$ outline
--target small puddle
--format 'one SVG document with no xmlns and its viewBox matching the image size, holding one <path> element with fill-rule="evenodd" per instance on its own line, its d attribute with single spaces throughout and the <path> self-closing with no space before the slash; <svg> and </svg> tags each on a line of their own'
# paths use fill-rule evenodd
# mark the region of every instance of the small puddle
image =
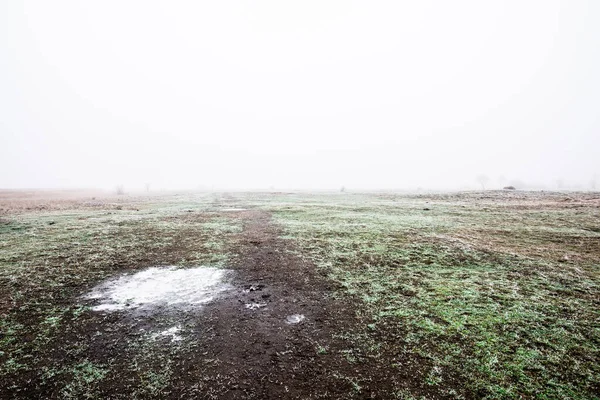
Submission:
<svg viewBox="0 0 600 400">
<path fill-rule="evenodd" d="M 91 308 L 95 311 L 115 311 L 153 305 L 165 305 L 198 306 L 211 302 L 217 294 L 229 288 L 222 282 L 229 270 L 205 267 L 187 268 L 170 267 L 153 267 L 131 275 L 125 275 L 96 286 L 85 298 L 101 301 L 101 303 Z"/>
</svg>

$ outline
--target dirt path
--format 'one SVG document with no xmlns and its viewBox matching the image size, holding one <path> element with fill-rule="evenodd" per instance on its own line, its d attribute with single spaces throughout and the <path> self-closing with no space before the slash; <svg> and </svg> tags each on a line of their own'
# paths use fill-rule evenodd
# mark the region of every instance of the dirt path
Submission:
<svg viewBox="0 0 600 400">
<path fill-rule="evenodd" d="M 331 289 L 323 277 L 317 275 L 313 265 L 292 254 L 288 241 L 279 238 L 280 233 L 266 212 L 244 211 L 237 216 L 243 220 L 244 228 L 233 251 L 237 255 L 233 267 L 236 271 L 233 284 L 237 287 L 233 295 L 219 301 L 217 306 L 208 309 L 203 317 L 212 328 L 210 337 L 206 337 L 202 345 L 210 356 L 218 360 L 212 368 L 196 372 L 204 375 L 206 391 L 204 395 L 223 399 L 246 398 L 274 399 L 279 398 L 341 398 L 354 391 L 350 382 L 344 380 L 344 372 L 354 376 L 354 369 L 335 351 L 342 343 L 333 339 L 332 335 L 339 332 L 353 312 L 351 304 L 334 301 L 328 295 Z M 295 314 L 305 315 L 305 320 L 297 324 L 289 324 L 286 319 Z M 245 308 L 247 304 L 258 304 L 263 306 L 254 310 Z M 182 388 L 178 395 L 184 395 L 187 388 Z M 338 378 L 331 376 L 334 371 Z"/>
</svg>

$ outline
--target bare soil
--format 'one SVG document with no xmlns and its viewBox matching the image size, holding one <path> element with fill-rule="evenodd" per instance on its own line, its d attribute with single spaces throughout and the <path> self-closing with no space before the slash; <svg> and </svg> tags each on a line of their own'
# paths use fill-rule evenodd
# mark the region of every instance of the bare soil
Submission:
<svg viewBox="0 0 600 400">
<path fill-rule="evenodd" d="M 203 325 L 212 327 L 210 335 L 201 339 L 201 347 L 219 361 L 213 368 L 191 372 L 190 377 L 199 374 L 206 376 L 206 385 L 221 398 L 342 398 L 351 391 L 350 383 L 330 376 L 333 369 L 350 377 L 362 374 L 373 375 L 367 364 L 357 367 L 346 362 L 336 350 L 346 345 L 342 340 L 331 337 L 355 323 L 355 305 L 346 301 L 336 301 L 329 295 L 332 289 L 322 276 L 317 274 L 313 265 L 293 255 L 287 242 L 279 238 L 281 232 L 271 223 L 269 214 L 259 211 L 249 211 L 239 214 L 245 226 L 234 252 L 237 256 L 233 266 L 236 272 L 234 283 L 237 289 L 233 295 L 217 303 L 202 315 Z M 366 391 L 370 393 L 387 392 L 386 382 L 375 379 Z M 307 318 L 299 324 L 287 324 L 286 317 L 294 314 L 302 314 Z M 192 382 L 182 381 L 174 396 L 184 396 Z M 262 303 L 267 306 L 254 310 L 245 309 L 245 304 Z M 327 354 L 318 354 L 317 345 L 328 347 Z"/>
</svg>

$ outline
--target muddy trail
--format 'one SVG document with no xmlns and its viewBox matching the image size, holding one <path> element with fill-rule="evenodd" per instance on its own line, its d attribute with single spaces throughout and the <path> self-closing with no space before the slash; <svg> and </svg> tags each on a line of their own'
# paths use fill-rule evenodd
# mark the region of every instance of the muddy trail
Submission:
<svg viewBox="0 0 600 400">
<path fill-rule="evenodd" d="M 212 326 L 211 337 L 204 341 L 204 347 L 220 361 L 212 368 L 203 372 L 208 379 L 211 391 L 218 392 L 218 398 L 340 398 L 353 391 L 350 378 L 356 375 L 356 368 L 340 357 L 337 350 L 345 345 L 341 340 L 336 341 L 333 336 L 344 331 L 345 325 L 352 324 L 354 309 L 350 303 L 333 300 L 330 295 L 333 289 L 324 277 L 317 274 L 313 265 L 292 254 L 288 241 L 279 238 L 280 232 L 267 213 L 258 211 L 244 211 L 237 216 L 243 220 L 244 228 L 233 251 L 236 255 L 232 268 L 236 271 L 233 283 L 238 289 L 235 294 L 219 302 L 218 306 L 208 309 L 204 316 L 206 323 Z M 338 378 L 331 376 L 335 370 Z"/>
<path fill-rule="evenodd" d="M 219 399 L 236 399 L 253 398 L 262 399 L 333 398 L 385 398 L 391 395 L 390 381 L 377 374 L 377 367 L 368 363 L 351 363 L 343 355 L 344 350 L 351 351 L 352 343 L 338 336 L 356 329 L 356 305 L 347 299 L 335 300 L 332 296 L 334 284 L 318 273 L 313 264 L 295 255 L 291 241 L 282 239 L 279 227 L 272 223 L 270 214 L 262 211 L 250 210 L 239 213 L 237 217 L 242 219 L 244 228 L 231 252 L 237 255 L 231 267 L 236 271 L 233 283 L 237 289 L 232 296 L 222 300 L 203 315 L 206 324 L 212 327 L 210 336 L 203 341 L 203 348 L 219 361 L 209 369 L 199 372 L 204 375 L 205 388 Z M 173 397 L 184 396 L 187 389 L 185 384 Z"/>
</svg>

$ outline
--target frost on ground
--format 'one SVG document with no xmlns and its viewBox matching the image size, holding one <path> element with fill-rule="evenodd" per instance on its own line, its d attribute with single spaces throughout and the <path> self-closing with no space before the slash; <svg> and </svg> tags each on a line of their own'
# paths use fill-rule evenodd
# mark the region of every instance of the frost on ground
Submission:
<svg viewBox="0 0 600 400">
<path fill-rule="evenodd" d="M 172 266 L 168 267 L 153 267 L 131 275 L 124 275 L 119 278 L 102 284 L 93 289 L 91 293 L 86 296 L 87 299 L 96 299 L 103 302 L 93 307 L 93 311 L 110 311 L 136 308 L 149 305 L 201 305 L 212 301 L 216 294 L 225 290 L 227 286 L 222 282 L 227 270 L 204 267 L 181 269 Z"/>
<path fill-rule="evenodd" d="M 295 315 L 291 315 L 287 316 L 286 321 L 289 324 L 297 324 L 301 322 L 305 319 L 305 316 L 301 314 L 293 314 Z"/>
<path fill-rule="evenodd" d="M 248 303 L 244 305 L 246 309 L 255 310 L 261 308 L 266 307 L 267 304 L 265 303 Z"/>
<path fill-rule="evenodd" d="M 181 326 L 175 326 L 171 328 L 163 331 L 157 334 L 153 335 L 153 339 L 157 339 L 159 337 L 170 337 L 172 342 L 182 341 L 182 336 L 180 335 L 179 334 L 181 330 Z"/>
</svg>

